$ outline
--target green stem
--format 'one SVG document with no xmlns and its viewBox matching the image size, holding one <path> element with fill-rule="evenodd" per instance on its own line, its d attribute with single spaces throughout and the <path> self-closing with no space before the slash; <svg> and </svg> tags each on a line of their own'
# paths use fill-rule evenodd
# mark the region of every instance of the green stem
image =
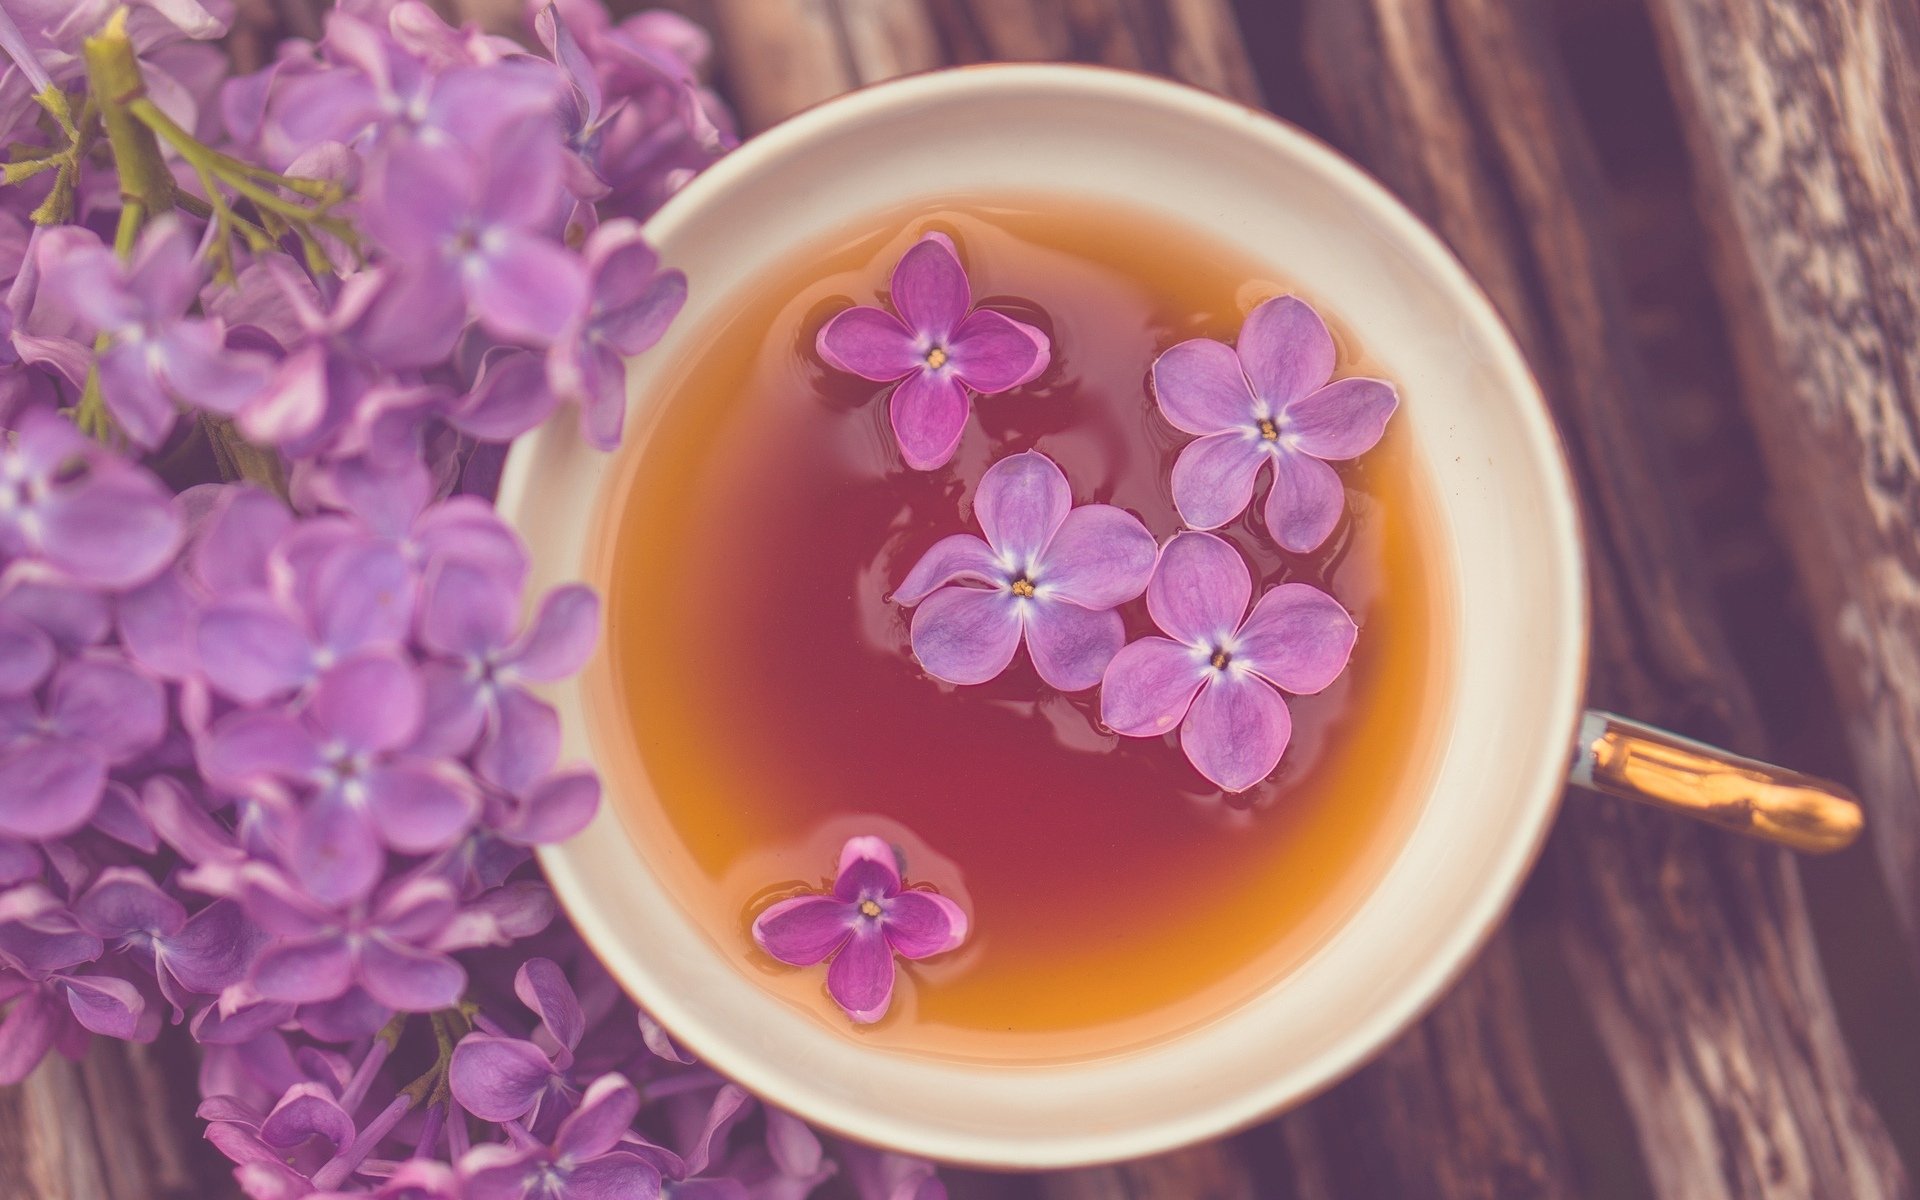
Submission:
<svg viewBox="0 0 1920 1200">
<path fill-rule="evenodd" d="M 124 8 L 116 10 L 100 33 L 84 40 L 83 49 L 91 95 L 98 104 L 124 197 L 139 204 L 144 217 L 155 216 L 173 209 L 175 186 L 152 130 L 133 116 L 132 107 L 144 101 L 144 83 L 126 25 L 127 14 Z"/>
</svg>

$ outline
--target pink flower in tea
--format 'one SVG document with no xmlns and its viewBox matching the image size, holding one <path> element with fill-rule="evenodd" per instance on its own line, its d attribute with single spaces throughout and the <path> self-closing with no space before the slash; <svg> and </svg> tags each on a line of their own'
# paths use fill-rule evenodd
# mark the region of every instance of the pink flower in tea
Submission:
<svg viewBox="0 0 1920 1200">
<path fill-rule="evenodd" d="M 1332 596 L 1308 584 L 1286 583 L 1267 591 L 1248 613 L 1253 578 L 1238 550 L 1220 536 L 1187 531 L 1174 536 L 1163 549 L 1146 593 L 1150 616 L 1167 637 L 1143 637 L 1120 650 L 1106 669 L 1101 694 L 1102 721 L 1116 732 L 1132 737 L 1157 737 L 1179 726 L 1182 747 L 1191 763 L 1210 781 L 1230 792 L 1245 791 L 1274 771 L 1291 737 L 1291 716 L 1280 692 L 1315 694 L 1330 685 L 1346 667 L 1358 632 L 1352 618 Z"/>
<path fill-rule="evenodd" d="M 1342 482 L 1327 462 L 1354 459 L 1377 444 L 1398 402 L 1393 386 L 1381 380 L 1355 377 L 1329 382 L 1336 364 L 1335 346 L 1326 325 L 1308 304 L 1288 295 L 1261 303 L 1243 325 L 1236 348 L 1204 337 L 1183 342 L 1161 353 L 1151 369 L 1153 387 L 1161 413 L 1178 429 L 1201 436 L 1182 450 L 1172 472 L 1172 494 L 1182 518 L 1195 529 L 1217 529 L 1247 508 L 1262 467 L 1271 461 L 1275 479 L 1265 505 L 1264 520 L 1273 539 L 1286 550 L 1304 554 L 1322 545 L 1338 523 L 1345 500 Z"/>
<path fill-rule="evenodd" d="M 1008 666 L 1023 638 L 1041 679 L 1064 692 L 1093 687 L 1125 640 L 1123 621 L 1114 609 L 1145 590 L 1158 550 L 1151 535 L 1133 515 L 1110 505 L 1072 506 L 1068 480 L 1047 456 L 1030 451 L 1000 459 L 983 474 L 973 500 L 973 512 L 986 537 L 957 533 L 939 541 L 923 555 L 892 597 L 905 606 L 919 605 L 910 630 L 914 655 L 928 673 L 954 684 L 979 684 L 996 677 Z"/>
<path fill-rule="evenodd" d="M 891 299 L 898 316 L 878 307 L 856 306 L 838 313 L 819 331 L 817 352 L 832 367 L 878 382 L 899 380 L 890 397 L 890 421 L 908 466 L 929 471 L 950 461 L 965 428 L 971 393 L 994 394 L 1036 379 L 1050 361 L 1049 341 L 1042 331 L 994 311 L 973 307 L 970 284 L 949 237 L 936 232 L 927 234 L 902 256 L 891 278 Z"/>
<path fill-rule="evenodd" d="M 850 838 L 841 851 L 835 882 L 830 892 L 803 894 L 775 903 L 760 913 L 752 926 L 755 943 L 780 962 L 806 967 L 831 958 L 827 982 L 829 994 L 857 1024 L 878 1021 L 889 1008 L 895 973 L 894 955 L 918 960 L 958 948 L 968 934 L 968 917 L 956 903 L 930 890 L 905 888 L 895 850 L 880 837 Z"/>
</svg>

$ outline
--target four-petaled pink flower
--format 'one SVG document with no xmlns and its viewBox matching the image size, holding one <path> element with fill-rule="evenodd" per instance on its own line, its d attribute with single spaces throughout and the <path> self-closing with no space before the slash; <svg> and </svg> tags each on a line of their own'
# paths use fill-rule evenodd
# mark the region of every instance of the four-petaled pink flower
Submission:
<svg viewBox="0 0 1920 1200">
<path fill-rule="evenodd" d="M 918 470 L 933 470 L 952 458 L 965 428 L 971 393 L 992 394 L 1025 384 L 1044 371 L 1050 360 L 1049 342 L 1044 332 L 992 310 L 972 307 L 971 284 L 948 236 L 929 232 L 902 256 L 891 278 L 891 298 L 898 316 L 871 305 L 848 308 L 830 319 L 817 336 L 818 353 L 832 367 L 878 382 L 899 380 L 890 397 L 890 418 L 907 465 Z"/>
<path fill-rule="evenodd" d="M 1164 548 L 1147 589 L 1148 610 L 1165 637 L 1145 637 L 1124 647 L 1107 666 L 1101 694 L 1102 721 L 1116 732 L 1133 737 L 1159 737 L 1179 725 L 1183 751 L 1203 776 L 1229 792 L 1245 791 L 1274 771 L 1291 737 L 1291 717 L 1279 691 L 1308 695 L 1325 689 L 1345 670 L 1357 633 L 1355 623 L 1335 598 L 1307 584 L 1285 583 L 1266 592 L 1248 613 L 1253 579 L 1238 550 L 1223 539 L 1208 533 L 1187 532 L 1175 535 Z"/>
<path fill-rule="evenodd" d="M 836 879 L 830 893 L 807 893 L 777 902 L 758 914 L 752 932 L 758 946 L 781 962 L 804 967 L 832 958 L 827 981 L 829 994 L 857 1024 L 878 1021 L 889 1008 L 895 975 L 894 955 L 917 960 L 958 948 L 968 934 L 968 917 L 956 903 L 932 891 L 904 888 L 895 850 L 880 837 L 850 838 L 841 851 Z"/>
<path fill-rule="evenodd" d="M 987 538 L 955 533 L 935 544 L 912 569 L 892 598 L 905 606 L 919 605 L 910 630 L 913 653 L 927 672 L 951 683 L 977 685 L 1006 669 L 1023 637 L 1041 679 L 1064 692 L 1093 687 L 1125 640 L 1123 621 L 1114 609 L 1145 590 L 1157 554 L 1154 539 L 1136 517 L 1114 506 L 1094 504 L 1073 508 L 1068 481 L 1053 460 L 1031 450 L 1002 459 L 986 470 L 974 495 L 973 514 Z"/>
<path fill-rule="evenodd" d="M 1338 523 L 1345 502 L 1343 483 L 1327 462 L 1354 459 L 1376 445 L 1398 403 L 1393 386 L 1381 380 L 1355 377 L 1329 382 L 1336 364 L 1335 345 L 1325 324 L 1309 305 L 1290 295 L 1261 303 L 1243 325 L 1236 348 L 1210 339 L 1193 339 L 1171 347 L 1157 358 L 1150 372 L 1159 408 L 1171 425 L 1201 436 L 1182 450 L 1172 472 L 1172 495 L 1183 520 L 1196 529 L 1216 529 L 1238 516 L 1249 504 L 1262 466 L 1271 460 L 1275 476 L 1263 513 L 1270 534 L 1283 549 L 1304 554 L 1322 545 Z"/>
</svg>

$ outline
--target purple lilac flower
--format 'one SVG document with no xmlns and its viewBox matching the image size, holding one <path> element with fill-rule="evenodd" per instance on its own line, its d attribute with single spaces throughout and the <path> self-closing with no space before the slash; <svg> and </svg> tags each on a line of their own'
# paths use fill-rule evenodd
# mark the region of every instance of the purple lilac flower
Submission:
<svg viewBox="0 0 1920 1200">
<path fill-rule="evenodd" d="M 549 1105 L 567 1105 L 577 1102 L 582 1091 L 569 1074 L 585 1028 L 585 1016 L 575 992 L 559 966 L 550 959 L 535 957 L 522 964 L 514 979 L 514 992 L 521 1002 L 536 1013 L 539 1023 L 530 1040 L 480 1032 L 469 1034 L 454 1050 L 448 1076 L 454 1098 L 471 1114 L 489 1121 L 523 1120 L 529 1128 L 541 1128 L 543 1112 Z"/>
<path fill-rule="evenodd" d="M 449 847 L 466 831 L 479 803 L 469 778 L 457 766 L 413 748 L 425 714 L 425 689 L 409 663 L 394 653 L 360 653 L 328 669 L 298 711 L 268 709 L 235 713 L 214 727 L 198 758 L 207 777 L 236 790 L 273 782 L 311 791 L 285 829 L 283 855 L 304 888 L 322 903 L 338 904 L 364 897 L 379 879 L 387 847 L 404 854 L 421 854 Z"/>
<path fill-rule="evenodd" d="M 193 995 L 217 995 L 244 976 L 260 943 L 258 934 L 245 920 L 237 903 L 220 899 L 191 914 L 179 899 L 166 893 L 143 871 L 129 867 L 112 867 L 102 872 L 73 906 L 78 926 L 113 948 L 126 950 L 154 974 L 161 994 L 172 1005 L 176 1022 Z"/>
<path fill-rule="evenodd" d="M 461 1158 L 458 1166 L 467 1200 L 611 1200 L 615 1197 L 656 1200 L 662 1191 L 662 1173 L 650 1147 L 631 1139 L 630 1128 L 640 1106 L 639 1094 L 628 1079 L 614 1073 L 596 1079 L 586 1088 L 578 1108 L 560 1124 L 550 1144 L 542 1144 L 514 1125 L 506 1126 L 513 1140 L 476 1147 Z"/>
<path fill-rule="evenodd" d="M 1101 720 L 1120 735 L 1155 738 L 1179 727 L 1183 751 L 1202 776 L 1229 792 L 1245 791 L 1274 771 L 1291 737 L 1291 716 L 1280 692 L 1314 694 L 1329 686 L 1346 667 L 1358 631 L 1352 619 L 1335 599 L 1311 585 L 1290 582 L 1268 590 L 1248 612 L 1253 580 L 1243 558 L 1230 542 L 1209 533 L 1186 532 L 1175 535 L 1163 549 L 1146 592 L 1149 612 L 1166 637 L 1145 637 L 1124 647 L 1107 667 L 1101 690 Z"/>
<path fill-rule="evenodd" d="M 1264 302 L 1246 319 L 1235 348 L 1207 338 L 1185 341 L 1160 354 L 1152 368 L 1152 385 L 1162 414 L 1178 429 L 1201 436 L 1182 450 L 1172 473 L 1173 497 L 1183 519 L 1194 529 L 1216 529 L 1239 515 L 1250 502 L 1261 468 L 1271 461 L 1275 479 L 1263 515 L 1269 533 L 1282 548 L 1302 554 L 1318 548 L 1335 529 L 1344 507 L 1344 488 L 1328 462 L 1356 458 L 1376 445 L 1399 401 L 1391 383 L 1357 376 L 1331 382 L 1337 351 L 1325 323 L 1307 303 L 1289 295 Z"/>
<path fill-rule="evenodd" d="M 78 433 L 68 421 L 45 411 L 29 411 L 21 416 L 13 438 L 0 445 L 0 555 L 38 560 L 55 575 L 81 585 L 109 588 L 129 587 L 153 576 L 169 561 L 178 545 L 182 530 L 160 485 L 150 474 L 112 455 Z"/>
<path fill-rule="evenodd" d="M 973 513 L 987 538 L 955 533 L 928 549 L 892 596 L 897 603 L 918 607 L 911 629 L 912 650 L 923 668 L 936 677 L 957 684 L 980 684 L 1006 669 L 1023 638 L 1041 679 L 1064 692 L 1092 688 L 1124 641 L 1123 621 L 1114 609 L 1145 590 L 1157 554 L 1154 540 L 1137 518 L 1111 505 L 1072 506 L 1069 483 L 1048 457 L 1031 451 L 1003 458 L 984 473 L 974 496 Z"/>
<path fill-rule="evenodd" d="M 516 120 L 495 132 L 482 153 L 459 145 L 418 145 L 380 156 L 373 165 L 362 218 L 367 232 L 402 268 L 397 294 L 405 301 L 399 309 L 429 329 L 438 322 L 458 326 L 469 306 L 487 332 L 506 340 L 541 346 L 552 343 L 585 306 L 588 280 L 580 260 L 551 238 L 561 194 L 562 152 L 552 137 L 550 120 L 543 116 Z"/>
<path fill-rule="evenodd" d="M 993 394 L 1026 384 L 1043 372 L 1050 361 L 1049 339 L 1042 331 L 992 310 L 973 307 L 970 283 L 951 240 L 944 233 L 927 233 L 900 258 L 890 284 L 894 312 L 871 306 L 855 306 L 838 313 L 823 326 L 817 338 L 818 353 L 830 366 L 878 382 L 897 381 L 889 402 L 891 425 L 908 466 L 929 471 L 951 460 L 964 430 L 972 393 Z"/>
<path fill-rule="evenodd" d="M 657 255 L 644 240 L 637 222 L 622 219 L 603 224 L 590 235 L 583 249 L 588 270 L 588 307 L 566 327 L 547 355 L 547 379 L 556 397 L 579 405 L 582 436 L 598 449 L 611 450 L 619 443 L 626 406 L 624 358 L 641 353 L 658 341 L 686 301 L 687 283 L 684 274 L 676 270 L 660 271 Z"/>
<path fill-rule="evenodd" d="M 467 977 L 464 969 L 448 955 L 450 931 L 456 928 L 457 893 L 441 879 L 402 878 L 369 902 L 355 904 L 344 916 L 318 906 L 286 877 L 264 865 L 252 864 L 242 869 L 241 903 L 249 918 L 275 940 L 253 961 L 250 982 L 262 998 L 297 1004 L 334 1000 L 358 984 L 389 1010 L 425 1012 L 450 1006 L 458 999 Z"/>
<path fill-rule="evenodd" d="M 760 913 L 752 926 L 756 944 L 780 962 L 807 967 L 831 958 L 827 983 L 829 993 L 855 1023 L 872 1023 L 884 1017 L 893 995 L 895 954 L 913 961 L 954 950 L 968 937 L 968 918 L 956 903 L 930 890 L 905 888 L 895 849 L 878 837 L 855 837 L 843 846 L 834 883 L 827 893 L 807 893 L 777 902 Z"/>
<path fill-rule="evenodd" d="M 124 264 L 97 240 L 70 249 L 47 270 L 44 285 L 61 304 L 110 340 L 97 362 L 101 393 L 110 412 L 134 444 L 151 449 L 167 436 L 183 404 L 231 415 L 265 386 L 268 364 L 263 356 L 226 347 L 221 322 L 186 316 L 206 276 L 191 235 L 177 218 L 156 220 L 141 236 L 130 261 Z"/>
<path fill-rule="evenodd" d="M 166 728 L 165 699 L 159 685 L 115 655 L 104 652 L 65 660 L 54 670 L 42 702 L 25 695 L 0 699 L 0 834 L 41 840 L 73 833 L 93 818 L 105 788 L 108 770 L 134 759 L 157 744 Z"/>
</svg>

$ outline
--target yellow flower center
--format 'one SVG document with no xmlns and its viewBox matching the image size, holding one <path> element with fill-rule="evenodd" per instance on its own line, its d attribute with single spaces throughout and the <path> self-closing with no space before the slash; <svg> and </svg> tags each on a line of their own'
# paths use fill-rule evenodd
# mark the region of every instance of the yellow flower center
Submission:
<svg viewBox="0 0 1920 1200">
<path fill-rule="evenodd" d="M 874 900 L 869 898 L 861 901 L 859 907 L 860 914 L 868 918 L 879 918 L 882 914 L 882 907 Z"/>
<path fill-rule="evenodd" d="M 1035 595 L 1035 586 L 1025 578 L 1015 579 L 1011 586 L 1012 593 L 1019 597 L 1031 597 Z"/>
<path fill-rule="evenodd" d="M 1263 440 L 1272 441 L 1277 441 L 1279 434 L 1277 427 L 1271 419 L 1262 418 L 1259 423 L 1260 434 Z"/>
<path fill-rule="evenodd" d="M 1231 662 L 1231 657 L 1225 649 L 1217 649 L 1211 658 L 1211 664 L 1216 669 L 1224 669 Z"/>
<path fill-rule="evenodd" d="M 943 347 L 935 346 L 928 351 L 924 361 L 928 368 L 937 369 L 943 366 L 948 361 L 949 355 Z"/>
</svg>

